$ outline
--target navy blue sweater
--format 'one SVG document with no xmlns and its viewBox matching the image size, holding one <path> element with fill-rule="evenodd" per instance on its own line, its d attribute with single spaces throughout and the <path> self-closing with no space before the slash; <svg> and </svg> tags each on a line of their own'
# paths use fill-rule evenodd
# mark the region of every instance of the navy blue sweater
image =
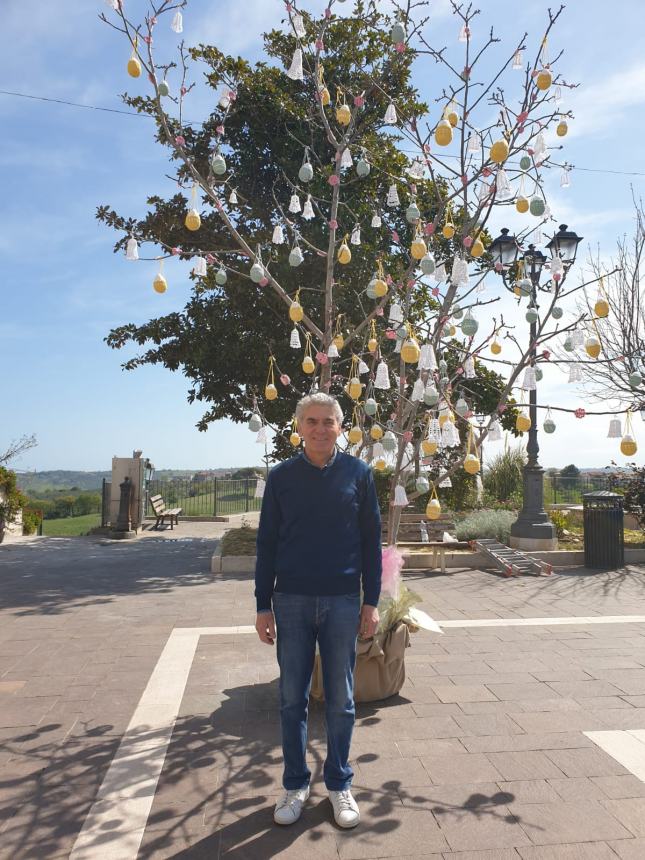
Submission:
<svg viewBox="0 0 645 860">
<path fill-rule="evenodd" d="M 354 457 L 338 451 L 332 463 L 322 468 L 315 467 L 302 454 L 281 463 L 270 472 L 264 494 L 257 540 L 257 558 L 255 576 L 257 611 L 270 610 L 273 591 L 319 596 L 349 594 L 358 594 L 362 583 L 364 604 L 376 606 L 379 600 L 381 583 L 381 519 L 373 477 L 369 465 Z"/>
</svg>

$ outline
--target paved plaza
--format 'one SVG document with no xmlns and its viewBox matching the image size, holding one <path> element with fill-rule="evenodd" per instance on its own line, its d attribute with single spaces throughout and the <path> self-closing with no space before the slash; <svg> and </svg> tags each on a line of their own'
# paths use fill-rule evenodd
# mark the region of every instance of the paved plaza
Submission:
<svg viewBox="0 0 645 860">
<path fill-rule="evenodd" d="M 364 819 L 355 831 L 343 832 L 333 824 L 321 776 L 324 747 L 323 710 L 312 704 L 310 742 L 314 789 L 300 821 L 289 829 L 273 826 L 272 811 L 281 778 L 275 650 L 261 644 L 248 626 L 254 622 L 251 575 L 212 576 L 208 570 L 217 539 L 188 536 L 180 529 L 126 544 L 94 538 L 48 538 L 0 547 L 0 857 L 84 860 L 158 858 L 357 860 L 364 858 L 456 858 L 466 860 L 642 860 L 645 856 L 645 568 L 599 573 L 580 568 L 557 572 L 552 577 L 504 579 L 492 571 L 454 570 L 445 575 L 420 571 L 405 574 L 406 583 L 424 597 L 422 607 L 441 625 L 443 633 L 415 633 L 406 659 L 407 680 L 398 698 L 358 707 L 353 749 L 355 791 Z"/>
</svg>

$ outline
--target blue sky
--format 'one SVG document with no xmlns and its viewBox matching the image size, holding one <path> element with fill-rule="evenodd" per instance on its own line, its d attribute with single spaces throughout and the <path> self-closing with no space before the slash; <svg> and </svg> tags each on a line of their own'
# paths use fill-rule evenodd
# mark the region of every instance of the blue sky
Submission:
<svg viewBox="0 0 645 860">
<path fill-rule="evenodd" d="M 161 468 L 201 468 L 259 463 L 263 451 L 245 427 L 221 421 L 202 434 L 194 426 L 203 409 L 186 404 L 187 379 L 157 367 L 123 373 L 119 365 L 131 353 L 111 351 L 102 341 L 111 327 L 181 309 L 189 295 L 189 283 L 179 263 L 166 266 L 169 291 L 160 297 L 149 287 L 155 272 L 151 263 L 131 264 L 111 252 L 115 234 L 95 221 L 95 206 L 107 202 L 123 214 L 143 215 L 147 194 L 172 192 L 175 186 L 163 177 L 168 170 L 167 151 L 153 143 L 151 120 L 0 95 L 0 175 L 3 191 L 0 224 L 1 282 L 0 359 L 4 372 L 0 448 L 22 433 L 36 433 L 40 445 L 14 465 L 26 469 L 108 469 L 112 456 L 140 448 Z M 645 172 L 640 154 L 644 135 L 645 65 L 641 27 L 642 5 L 636 0 L 621 3 L 619 16 L 597 1 L 569 3 L 550 42 L 551 53 L 567 50 L 561 66 L 567 79 L 582 84 L 564 104 L 576 113 L 563 157 L 578 168 Z M 120 36 L 97 19 L 109 7 L 103 2 L 4 0 L 1 89 L 123 110 L 118 93 L 142 91 L 147 83 L 131 81 L 124 72 L 129 50 Z M 585 237 L 578 254 L 583 261 L 588 245 L 608 260 L 619 236 L 632 230 L 631 189 L 642 195 L 645 177 L 573 170 L 571 188 L 560 190 L 558 170 L 549 180 L 549 201 L 555 216 Z M 261 30 L 280 24 L 283 2 L 252 0 L 245 2 L 192 0 L 184 14 L 184 37 L 189 44 L 204 41 L 255 59 L 261 55 Z M 578 420 L 569 415 L 556 418 L 558 430 L 551 438 L 541 433 L 541 460 L 544 466 L 604 465 L 619 454 L 615 440 L 606 440 L 608 418 Z M 506 50 L 526 29 L 536 40 L 546 17 L 546 3 L 483 0 L 472 38 L 477 43 L 493 24 Z M 548 369 L 539 401 L 592 408 L 585 394 L 564 383 L 561 372 Z M 429 37 L 458 53 L 457 32 L 444 0 L 430 3 Z M 200 121 L 205 115 L 211 98 L 200 88 L 186 105 L 186 116 Z M 435 67 L 421 66 L 416 81 L 422 92 L 433 85 Z M 169 52 L 177 39 L 165 22 L 156 50 Z M 131 17 L 138 18 L 147 6 L 142 0 L 126 0 Z M 635 418 L 636 435 L 645 444 L 642 419 Z M 303 0 L 302 8 L 320 10 L 322 3 Z M 487 289 L 500 292 L 493 281 Z"/>
</svg>

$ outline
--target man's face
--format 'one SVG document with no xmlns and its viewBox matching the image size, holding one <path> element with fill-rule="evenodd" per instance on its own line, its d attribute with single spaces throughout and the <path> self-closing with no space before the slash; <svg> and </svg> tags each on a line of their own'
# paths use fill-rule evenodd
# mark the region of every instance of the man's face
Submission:
<svg viewBox="0 0 645 860">
<path fill-rule="evenodd" d="M 298 431 L 304 441 L 306 449 L 311 453 L 331 453 L 340 434 L 342 429 L 335 416 L 333 408 L 321 405 L 312 405 L 307 408 L 303 416 L 298 422 Z"/>
</svg>

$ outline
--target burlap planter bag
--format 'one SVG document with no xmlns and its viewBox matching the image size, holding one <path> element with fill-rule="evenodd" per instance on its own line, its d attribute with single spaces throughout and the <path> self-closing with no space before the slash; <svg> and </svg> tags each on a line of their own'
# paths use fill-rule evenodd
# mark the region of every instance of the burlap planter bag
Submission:
<svg viewBox="0 0 645 860">
<path fill-rule="evenodd" d="M 405 680 L 405 650 L 410 644 L 410 635 L 408 626 L 400 621 L 395 627 L 368 640 L 358 640 L 356 665 L 354 675 L 354 702 L 367 702 L 385 699 L 397 694 L 402 687 Z M 318 652 L 315 658 L 310 695 L 315 699 L 324 700 L 322 669 Z"/>
</svg>

